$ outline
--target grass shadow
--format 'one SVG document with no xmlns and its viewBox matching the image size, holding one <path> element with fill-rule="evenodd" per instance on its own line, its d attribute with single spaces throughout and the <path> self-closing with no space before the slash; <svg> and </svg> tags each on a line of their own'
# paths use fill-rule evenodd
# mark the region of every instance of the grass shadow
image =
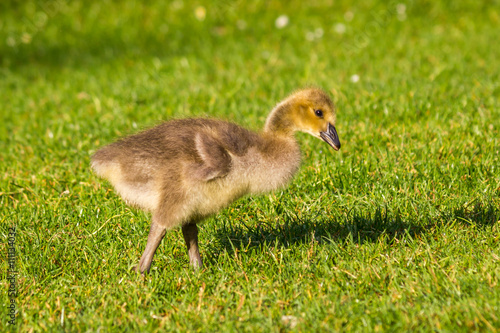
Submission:
<svg viewBox="0 0 500 333">
<path fill-rule="evenodd" d="M 236 225 L 226 224 L 216 230 L 216 238 L 220 241 L 210 245 L 211 248 L 206 252 L 217 253 L 223 250 L 233 253 L 235 249 L 263 246 L 272 247 L 279 243 L 287 247 L 309 242 L 314 240 L 320 243 L 325 242 L 353 242 L 359 244 L 378 241 L 382 238 L 389 243 L 397 242 L 404 237 L 409 236 L 413 238 L 425 233 L 431 233 L 437 228 L 456 223 L 468 227 L 472 226 L 480 228 L 490 227 L 500 222 L 500 209 L 492 203 L 484 204 L 478 203 L 471 208 L 461 207 L 446 212 L 442 212 L 440 217 L 426 222 L 420 222 L 403 219 L 399 213 L 389 214 L 386 208 L 379 207 L 372 213 L 353 212 L 347 216 L 336 219 L 302 219 L 295 217 L 285 216 L 277 223 L 260 223 L 250 226 L 240 223 Z"/>
<path fill-rule="evenodd" d="M 461 206 L 455 209 L 450 213 L 443 213 L 443 218 L 453 221 L 455 220 L 461 224 L 468 226 L 473 226 L 482 228 L 492 226 L 496 223 L 500 223 L 500 207 L 491 202 L 485 204 L 480 202 L 476 202 L 472 207 L 471 205 L 474 201 L 467 205 Z"/>
</svg>

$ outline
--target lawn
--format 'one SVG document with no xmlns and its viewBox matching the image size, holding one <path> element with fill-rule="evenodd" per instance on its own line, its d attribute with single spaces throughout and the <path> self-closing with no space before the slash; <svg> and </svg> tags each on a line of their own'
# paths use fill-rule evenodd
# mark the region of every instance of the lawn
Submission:
<svg viewBox="0 0 500 333">
<path fill-rule="evenodd" d="M 222 0 L 205 4 L 198 1 L 82 1 L 52 0 L 19 2 L 11 0 L 0 3 L 0 175 L 1 289 L 0 331 L 138 331 L 269 332 L 296 331 L 423 331 L 500 331 L 500 86 L 499 1 L 308 1 L 275 2 Z M 90 156 L 101 146 L 169 119 L 196 116 L 220 117 L 259 131 L 272 107 L 296 88 L 318 86 L 329 92 L 338 106 L 337 128 L 343 148 L 338 152 L 308 134 L 297 134 L 304 158 L 301 169 L 289 187 L 263 196 L 242 198 L 200 226 L 200 245 L 205 268 L 198 272 L 191 270 L 180 230 L 167 233 L 156 254 L 151 274 L 144 277 L 131 272 L 146 244 L 150 215 L 127 206 L 106 183 L 90 171 Z M 15 226 L 16 327 L 9 325 L 9 228 Z"/>
</svg>

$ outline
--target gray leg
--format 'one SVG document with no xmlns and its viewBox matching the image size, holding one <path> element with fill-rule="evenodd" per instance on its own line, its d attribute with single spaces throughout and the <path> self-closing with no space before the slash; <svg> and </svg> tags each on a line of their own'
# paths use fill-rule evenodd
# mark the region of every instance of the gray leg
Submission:
<svg viewBox="0 0 500 333">
<path fill-rule="evenodd" d="M 137 272 L 144 274 L 145 272 L 148 273 L 151 265 L 152 260 L 156 250 L 158 247 L 166 232 L 166 227 L 161 226 L 157 223 L 153 220 L 148 237 L 146 248 L 140 260 L 138 265 L 136 267 Z"/>
<path fill-rule="evenodd" d="M 190 223 L 183 226 L 182 230 L 184 238 L 188 251 L 190 263 L 195 269 L 200 269 L 203 267 L 202 260 L 200 256 L 198 245 L 198 226 L 194 223 Z"/>
</svg>

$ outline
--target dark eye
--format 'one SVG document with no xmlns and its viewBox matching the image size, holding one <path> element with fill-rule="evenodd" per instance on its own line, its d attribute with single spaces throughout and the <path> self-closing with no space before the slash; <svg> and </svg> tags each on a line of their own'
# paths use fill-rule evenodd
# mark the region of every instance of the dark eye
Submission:
<svg viewBox="0 0 500 333">
<path fill-rule="evenodd" d="M 319 117 L 323 117 L 323 111 L 321 110 L 315 110 L 315 115 Z"/>
</svg>

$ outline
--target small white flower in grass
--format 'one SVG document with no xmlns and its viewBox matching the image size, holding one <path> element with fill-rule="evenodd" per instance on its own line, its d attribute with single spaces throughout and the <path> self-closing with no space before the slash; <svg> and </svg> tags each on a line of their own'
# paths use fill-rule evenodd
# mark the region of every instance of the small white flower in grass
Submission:
<svg viewBox="0 0 500 333">
<path fill-rule="evenodd" d="M 6 41 L 8 46 L 10 47 L 14 47 L 16 44 L 16 39 L 14 37 L 10 36 L 6 39 L 8 40 Z"/>
<path fill-rule="evenodd" d="M 181 67 L 186 68 L 190 67 L 189 62 L 187 58 L 183 57 L 184 58 L 181 58 L 179 62 Z"/>
<path fill-rule="evenodd" d="M 184 6 L 184 5 L 183 1 L 179 1 L 181 0 L 177 1 L 173 1 L 171 4 L 171 7 L 175 10 L 179 10 L 183 8 Z"/>
<path fill-rule="evenodd" d="M 195 10 L 195 17 L 200 21 L 204 21 L 206 16 L 206 11 L 205 7 L 201 6 L 198 6 Z"/>
<path fill-rule="evenodd" d="M 285 315 L 281 317 L 281 320 L 283 324 L 288 326 L 289 328 L 293 328 L 298 324 L 298 320 L 297 317 L 290 315 Z"/>
<path fill-rule="evenodd" d="M 48 137 L 51 139 L 54 137 L 53 132 L 50 130 L 48 130 L 47 133 Z"/>
<path fill-rule="evenodd" d="M 324 32 L 322 28 L 318 28 L 313 31 L 308 31 L 305 36 L 308 41 L 311 41 L 322 38 Z"/>
<path fill-rule="evenodd" d="M 27 33 L 23 33 L 21 37 L 21 42 L 25 44 L 27 44 L 31 43 L 32 39 L 32 35 L 31 35 Z"/>
<path fill-rule="evenodd" d="M 281 29 L 285 27 L 289 24 L 289 19 L 287 15 L 281 15 L 275 20 L 275 24 L 276 28 Z"/>
<path fill-rule="evenodd" d="M 100 112 L 102 108 L 101 107 L 101 103 L 100 99 L 96 97 L 92 97 L 95 107 L 97 112 Z"/>
<path fill-rule="evenodd" d="M 347 11 L 344 15 L 344 19 L 348 22 L 352 21 L 352 20 L 354 16 L 354 15 L 351 11 Z"/>
<path fill-rule="evenodd" d="M 154 67 L 155 70 L 159 70 L 162 66 L 162 63 L 160 59 L 156 57 L 154 59 L 153 57 L 152 63 Z"/>
<path fill-rule="evenodd" d="M 85 99 L 89 99 L 90 97 L 90 95 L 83 91 L 82 91 L 77 94 L 77 98 L 80 100 Z"/>
<path fill-rule="evenodd" d="M 133 128 L 137 128 L 137 126 L 136 122 L 133 122 L 132 125 Z"/>
<path fill-rule="evenodd" d="M 406 5 L 401 3 L 399 4 L 397 4 L 396 9 L 398 14 L 405 14 L 406 12 Z"/>
<path fill-rule="evenodd" d="M 317 28 L 316 30 L 315 28 L 314 35 L 316 39 L 318 39 L 322 38 L 324 33 L 323 29 L 321 28 Z"/>
<path fill-rule="evenodd" d="M 352 81 L 350 82 L 356 83 L 358 82 L 360 78 L 359 75 L 355 74 L 353 75 L 352 75 L 350 79 Z"/>
<path fill-rule="evenodd" d="M 338 23 L 334 25 L 334 31 L 339 34 L 344 34 L 346 31 L 346 26 L 342 23 Z"/>
<path fill-rule="evenodd" d="M 406 5 L 404 4 L 399 4 L 396 6 L 397 16 L 397 17 L 399 21 L 403 21 L 406 20 L 407 15 L 406 14 Z"/>
</svg>

